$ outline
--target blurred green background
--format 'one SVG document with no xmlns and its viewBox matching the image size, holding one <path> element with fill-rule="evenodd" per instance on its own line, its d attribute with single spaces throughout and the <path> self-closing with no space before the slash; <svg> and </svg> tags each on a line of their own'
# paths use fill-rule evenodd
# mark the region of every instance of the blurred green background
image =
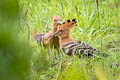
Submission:
<svg viewBox="0 0 120 80">
<path fill-rule="evenodd" d="M 119 80 L 120 78 L 120 23 L 120 1 L 118 0 L 98 0 L 98 4 L 96 0 L 3 0 L 1 1 L 0 2 L 0 80 Z M 52 25 L 52 18 L 54 15 L 58 15 L 61 17 L 62 21 L 63 22 L 68 19 L 76 18 L 78 23 L 77 27 L 74 28 L 71 32 L 71 36 L 76 39 L 84 42 L 98 49 L 102 52 L 109 53 L 110 55 L 109 57 L 100 59 L 94 58 L 80 58 L 80 59 L 76 56 L 70 57 L 62 53 L 58 56 L 57 52 L 52 48 L 46 50 L 43 46 L 41 47 L 38 45 L 34 39 L 34 36 L 40 33 L 45 33 L 49 31 L 51 29 Z M 73 61 L 71 60 L 74 59 Z"/>
</svg>

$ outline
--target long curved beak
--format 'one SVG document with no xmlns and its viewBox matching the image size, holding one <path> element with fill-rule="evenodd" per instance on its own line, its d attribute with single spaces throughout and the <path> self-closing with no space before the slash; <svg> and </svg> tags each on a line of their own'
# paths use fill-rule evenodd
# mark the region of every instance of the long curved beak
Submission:
<svg viewBox="0 0 120 80">
<path fill-rule="evenodd" d="M 48 38 L 52 37 L 58 33 L 59 32 L 55 32 L 51 34 L 50 33 L 50 37 L 49 35 Z"/>
<path fill-rule="evenodd" d="M 62 24 L 61 21 L 57 21 L 57 24 Z"/>
</svg>

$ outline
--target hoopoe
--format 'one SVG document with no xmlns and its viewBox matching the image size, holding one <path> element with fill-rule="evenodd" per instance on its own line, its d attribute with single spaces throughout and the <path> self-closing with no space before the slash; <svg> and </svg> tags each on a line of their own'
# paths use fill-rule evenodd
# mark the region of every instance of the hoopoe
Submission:
<svg viewBox="0 0 120 80">
<path fill-rule="evenodd" d="M 70 33 L 71 29 L 77 25 L 76 23 L 77 23 L 76 19 L 71 19 L 73 20 L 68 20 L 62 24 L 57 28 L 57 31 L 52 34 L 47 38 L 49 38 L 55 35 L 59 37 L 60 48 L 64 51 L 63 52 L 69 55 L 74 55 L 75 54 L 89 56 L 94 56 L 93 53 L 93 52 L 97 52 L 97 54 L 100 54 L 100 51 L 90 46 L 89 46 L 82 42 L 74 39 L 70 37 Z"/>
<path fill-rule="evenodd" d="M 47 38 L 49 35 L 55 32 L 56 32 L 58 25 L 62 24 L 61 23 L 61 18 L 60 17 L 56 15 L 57 16 L 54 16 L 52 20 L 53 22 L 53 29 L 52 27 L 51 31 L 48 31 L 50 32 L 43 34 L 45 33 L 43 33 L 39 35 L 37 35 L 37 42 L 41 47 L 42 43 L 44 46 L 49 46 L 47 45 L 54 46 L 54 49 L 55 47 L 58 51 L 59 47 L 59 40 L 57 36 L 56 37 L 54 36 L 50 38 Z"/>
</svg>

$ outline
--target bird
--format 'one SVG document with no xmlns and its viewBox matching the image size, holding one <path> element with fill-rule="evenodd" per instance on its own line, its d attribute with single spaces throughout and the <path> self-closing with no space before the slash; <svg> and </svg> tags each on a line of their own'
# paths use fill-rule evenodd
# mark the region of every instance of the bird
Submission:
<svg viewBox="0 0 120 80">
<path fill-rule="evenodd" d="M 56 36 L 50 37 L 52 38 L 47 38 L 49 35 L 55 32 L 56 32 L 58 25 L 61 25 L 61 20 L 60 16 L 56 15 L 55 16 L 54 15 L 52 19 L 53 25 L 53 26 L 51 30 L 47 33 L 42 33 L 36 36 L 37 43 L 41 46 L 43 45 L 45 47 L 49 47 L 47 46 L 54 47 L 56 50 L 57 48 L 58 53 L 59 51 L 59 38 Z"/>
<path fill-rule="evenodd" d="M 87 56 L 95 56 L 100 55 L 100 51 L 95 48 L 92 47 L 79 40 L 73 39 L 70 35 L 70 33 L 71 29 L 75 27 L 76 25 L 77 27 L 77 23 L 76 19 L 70 19 L 72 20 L 69 19 L 57 27 L 57 31 L 51 34 L 48 38 L 49 38 L 53 36 L 58 36 L 59 38 L 60 49 L 66 54 L 71 56 L 72 55 L 76 54 L 77 55 L 82 56 L 80 55 Z M 103 53 L 103 56 L 106 56 L 108 56 L 104 54 L 106 53 Z M 95 55 L 93 54 L 96 53 Z"/>
</svg>

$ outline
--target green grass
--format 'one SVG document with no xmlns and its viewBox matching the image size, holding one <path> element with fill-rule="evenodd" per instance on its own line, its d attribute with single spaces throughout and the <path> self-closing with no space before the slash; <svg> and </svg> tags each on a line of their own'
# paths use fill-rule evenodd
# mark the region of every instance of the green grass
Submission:
<svg viewBox="0 0 120 80">
<path fill-rule="evenodd" d="M 32 57 L 30 61 L 31 66 L 29 66 L 30 71 L 28 76 L 26 76 L 26 79 L 33 80 L 119 80 L 120 78 L 120 37 L 119 39 L 120 33 L 120 4 L 119 0 L 99 0 L 99 5 L 97 9 L 97 7 L 96 0 L 34 0 L 21 0 L 18 5 L 19 5 L 20 14 L 19 23 L 16 23 L 20 25 L 20 27 L 16 30 L 19 30 L 17 36 L 20 40 L 25 40 L 29 39 L 28 42 L 30 43 L 30 47 L 33 47 L 32 48 L 32 53 L 33 53 Z M 77 25 L 71 32 L 71 36 L 76 39 L 84 42 L 98 49 L 102 52 L 108 53 L 110 56 L 106 58 L 107 57 L 101 58 L 103 59 L 93 58 L 88 58 L 86 57 L 78 58 L 78 56 L 69 56 L 63 53 L 62 52 L 59 56 L 57 53 L 53 48 L 48 48 L 40 47 L 33 38 L 33 37 L 38 30 L 39 32 L 37 33 L 45 33 L 49 31 L 51 29 L 52 25 L 52 17 L 55 15 L 59 15 L 61 18 L 63 23 L 65 20 L 75 18 L 77 19 Z M 25 50 L 21 47 L 20 46 L 20 50 L 23 50 L 23 54 Z M 31 52 L 31 51 L 29 47 L 28 51 L 29 50 L 27 53 Z M 3 21 L 2 20 L 0 16 L 0 21 Z M 26 50 L 26 45 L 25 48 Z M 0 15 L 1 16 L 1 12 Z"/>
<path fill-rule="evenodd" d="M 32 44 L 35 49 L 34 55 L 38 55 L 36 59 L 38 59 L 37 64 L 36 63 L 37 68 L 42 70 L 42 73 L 40 73 L 35 70 L 31 73 L 32 77 L 31 76 L 31 80 L 37 80 L 41 79 L 50 80 L 96 80 L 119 80 L 120 78 L 120 66 L 118 66 L 120 63 L 120 37 L 119 39 L 120 33 L 120 5 L 119 0 L 100 0 L 98 8 L 97 7 L 96 0 L 62 0 L 64 1 L 58 0 L 38 0 L 34 1 L 30 0 L 32 1 L 25 1 L 24 8 L 24 14 L 27 9 L 28 11 L 26 18 L 31 30 L 31 33 L 36 31 L 37 30 L 41 31 L 40 32 L 40 33 L 47 32 L 49 31 L 52 25 L 52 17 L 55 15 L 59 15 L 62 19 L 63 22 L 68 19 L 76 18 L 78 26 L 74 28 L 71 32 L 71 36 L 78 40 L 80 40 L 98 49 L 102 52 L 109 53 L 110 55 L 109 57 L 100 59 L 94 58 L 79 58 L 75 56 L 71 57 L 70 57 L 63 53 L 59 55 L 53 50 L 55 49 L 49 49 L 50 51 L 47 50 L 38 46 L 36 42 L 33 39 Z M 40 54 L 41 56 L 42 54 L 46 55 L 45 61 L 49 62 L 45 64 L 42 62 L 45 60 L 40 58 Z M 43 63 L 43 67 L 42 69 L 39 64 L 40 64 Z M 36 66 L 32 66 L 33 68 Z M 50 64 L 49 65 L 49 66 L 46 65 Z"/>
</svg>

